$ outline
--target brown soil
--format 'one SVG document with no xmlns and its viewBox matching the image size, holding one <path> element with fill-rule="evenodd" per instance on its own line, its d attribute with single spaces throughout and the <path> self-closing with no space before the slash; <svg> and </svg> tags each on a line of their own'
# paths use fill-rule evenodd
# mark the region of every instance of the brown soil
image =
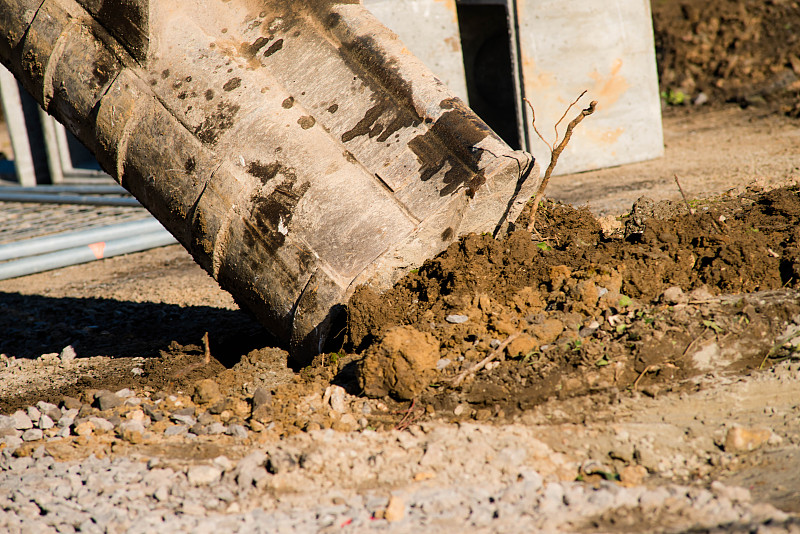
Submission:
<svg viewBox="0 0 800 534">
<path fill-rule="evenodd" d="M 711 103 L 737 102 L 745 106 L 767 106 L 795 117 L 800 114 L 800 4 L 794 1 L 686 0 L 679 2 L 667 0 L 654 0 L 652 4 L 660 85 L 663 92 L 672 92 L 679 101 L 678 91 L 685 96 L 686 103 L 694 101 L 700 93 L 704 93 Z"/>
<path fill-rule="evenodd" d="M 715 351 L 739 355 L 715 369 L 752 369 L 761 365 L 774 337 L 799 317 L 800 307 L 791 296 L 800 284 L 800 259 L 798 255 L 800 197 L 796 188 L 783 188 L 760 194 L 748 192 L 697 204 L 693 215 L 685 205 L 641 199 L 621 222 L 625 225 L 607 238 L 592 213 L 551 202 L 539 212 L 538 237 L 519 230 L 498 241 L 487 235 L 466 237 L 380 296 L 362 287 L 350 301 L 350 339 L 357 352 L 370 351 L 394 325 L 408 325 L 435 336 L 448 363 L 424 399 L 439 408 L 466 401 L 473 408 L 463 416 L 474 417 L 484 409 L 511 414 L 553 397 L 563 398 L 591 392 L 606 392 L 614 397 L 621 390 L 642 389 L 651 394 L 677 387 L 683 379 L 712 370 L 702 361 L 712 343 Z M 498 356 L 501 365 L 458 388 L 446 387 L 449 380 L 489 355 L 500 342 L 513 336 L 513 341 Z M 448 321 L 454 314 L 469 318 L 459 325 Z M 786 357 L 794 352 L 777 350 L 770 357 Z M 745 295 L 735 298 L 716 298 L 720 295 Z"/>
</svg>

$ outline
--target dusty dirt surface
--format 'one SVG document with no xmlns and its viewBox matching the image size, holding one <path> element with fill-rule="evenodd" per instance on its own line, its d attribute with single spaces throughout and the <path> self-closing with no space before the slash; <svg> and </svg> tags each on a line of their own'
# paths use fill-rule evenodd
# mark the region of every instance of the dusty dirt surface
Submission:
<svg viewBox="0 0 800 534">
<path fill-rule="evenodd" d="M 350 303 L 347 340 L 338 353 L 320 355 L 307 369 L 288 369 L 286 353 L 177 246 L 0 282 L 0 413 L 18 418 L 0 421 L 0 450 L 17 459 L 50 457 L 65 463 L 107 458 L 147 462 L 148 469 L 181 471 L 192 485 L 202 465 L 229 474 L 250 493 L 205 508 L 229 515 L 260 508 L 282 511 L 348 502 L 353 494 L 363 495 L 368 524 L 402 525 L 402 510 L 413 516 L 413 498 L 436 504 L 440 488 L 530 484 L 530 468 L 546 481 L 579 481 L 580 493 L 612 488 L 652 492 L 603 506 L 553 509 L 563 523 L 529 523 L 532 512 L 517 524 L 554 531 L 621 532 L 796 531 L 800 522 L 800 209 L 800 130 L 796 112 L 800 8 L 797 2 L 653 2 L 665 114 L 666 157 L 654 162 L 554 178 L 532 234 L 519 229 L 497 240 L 487 235 L 466 236 L 382 295 L 360 289 Z M 548 502 L 580 502 L 552 486 L 534 487 L 542 514 Z M 191 517 L 185 496 L 173 487 L 171 497 L 154 490 L 151 501 L 176 502 L 173 517 Z M 473 525 L 478 509 L 456 499 L 456 525 Z M 724 498 L 740 514 L 706 513 L 703 506 Z M 234 471 L 221 456 L 240 463 Z M 373 506 L 367 495 L 383 495 Z M 688 197 L 681 198 L 674 174 Z"/>
</svg>

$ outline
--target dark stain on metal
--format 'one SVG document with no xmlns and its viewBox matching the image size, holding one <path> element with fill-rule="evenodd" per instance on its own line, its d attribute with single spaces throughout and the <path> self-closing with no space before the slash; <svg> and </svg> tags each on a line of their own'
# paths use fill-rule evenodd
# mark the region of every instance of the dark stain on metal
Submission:
<svg viewBox="0 0 800 534">
<path fill-rule="evenodd" d="M 200 141 L 207 144 L 214 144 L 222 133 L 232 127 L 234 123 L 234 119 L 240 108 L 239 105 L 222 101 L 217 104 L 217 108 L 210 114 L 205 119 L 200 125 L 196 127 L 194 132 Z"/>
<path fill-rule="evenodd" d="M 348 162 L 353 164 L 357 163 L 357 160 L 353 154 L 349 151 L 345 150 L 343 153 L 343 155 Z"/>
<path fill-rule="evenodd" d="M 170 73 L 169 69 L 164 69 L 161 73 L 161 77 L 162 79 L 166 79 L 169 77 Z"/>
<path fill-rule="evenodd" d="M 279 39 L 274 43 L 265 51 L 264 56 L 265 58 L 270 56 L 282 49 L 283 45 L 283 39 Z"/>
<path fill-rule="evenodd" d="M 307 116 L 302 116 L 298 119 L 297 123 L 301 126 L 301 128 L 305 130 L 309 129 L 314 126 L 315 122 L 314 117 L 305 115 Z"/>
<path fill-rule="evenodd" d="M 259 52 L 273 37 L 261 36 L 251 43 L 242 43 L 240 47 L 240 51 L 242 54 L 244 56 L 251 59 L 255 57 Z"/>
<path fill-rule="evenodd" d="M 206 100 L 209 101 L 213 99 L 214 97 L 214 93 L 212 89 L 207 89 L 204 94 Z"/>
<path fill-rule="evenodd" d="M 294 214 L 295 208 L 310 187 L 310 182 L 297 183 L 297 176 L 294 169 L 281 165 L 278 161 L 268 165 L 271 171 L 275 169 L 273 176 L 282 175 L 282 180 L 268 196 L 262 197 L 256 193 L 251 199 L 252 203 L 251 218 L 262 231 L 264 237 L 271 247 L 277 248 L 283 245 L 289 224 Z"/>
<path fill-rule="evenodd" d="M 295 99 L 291 96 L 288 96 L 282 103 L 282 107 L 285 109 L 289 109 L 293 107 Z"/>
<path fill-rule="evenodd" d="M 241 86 L 242 79 L 238 77 L 234 77 L 229 80 L 223 85 L 223 89 L 228 92 L 232 91 Z"/>
<path fill-rule="evenodd" d="M 449 168 L 444 174 L 440 196 L 446 196 L 465 186 L 468 195 L 472 196 L 479 187 L 485 183 L 484 172 L 477 167 L 482 150 L 475 146 L 488 136 L 495 134 L 458 99 L 449 99 L 442 102 L 441 107 L 449 110 L 440 116 L 427 132 L 412 139 L 408 144 L 420 164 L 420 179 L 427 182 L 449 164 Z"/>
<path fill-rule="evenodd" d="M 442 232 L 441 237 L 442 241 L 449 241 L 454 235 L 454 231 L 452 227 L 448 227 Z"/>
<path fill-rule="evenodd" d="M 185 78 L 185 82 L 190 83 L 192 80 L 192 76 L 186 76 Z"/>
<path fill-rule="evenodd" d="M 339 107 L 338 104 L 333 104 L 327 108 L 327 111 L 332 114 L 336 113 L 337 112 Z"/>
<path fill-rule="evenodd" d="M 371 36 L 359 36 L 349 41 L 343 42 L 339 52 L 343 59 L 353 67 L 355 71 L 366 71 L 384 87 L 398 99 L 399 103 L 404 104 L 409 113 L 413 113 L 413 120 L 419 121 L 421 120 L 413 110 L 412 101 L 412 83 L 403 77 L 396 63 L 396 59 L 384 51 Z"/>
<path fill-rule="evenodd" d="M 366 112 L 363 118 L 350 130 L 342 134 L 341 140 L 346 143 L 359 136 L 368 134 L 372 128 L 374 124 L 388 107 L 385 102 L 380 102 L 368 110 Z"/>
<path fill-rule="evenodd" d="M 325 20 L 325 26 L 328 28 L 334 28 L 339 24 L 341 20 L 341 16 L 337 13 L 330 13 Z"/>
<path fill-rule="evenodd" d="M 189 156 L 186 161 L 184 165 L 184 167 L 187 173 L 192 173 L 196 168 L 196 161 L 194 157 L 193 156 Z"/>
<path fill-rule="evenodd" d="M 264 163 L 260 161 L 252 161 L 247 168 L 247 172 L 261 180 L 262 184 L 265 184 L 276 176 L 278 172 L 283 168 L 278 162 L 268 163 Z"/>
</svg>

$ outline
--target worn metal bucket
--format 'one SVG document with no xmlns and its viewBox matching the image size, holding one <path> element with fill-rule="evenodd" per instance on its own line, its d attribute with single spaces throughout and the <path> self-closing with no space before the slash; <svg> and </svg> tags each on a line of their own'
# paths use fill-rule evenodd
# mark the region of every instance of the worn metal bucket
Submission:
<svg viewBox="0 0 800 534">
<path fill-rule="evenodd" d="M 357 285 L 366 283 L 382 289 L 466 232 L 493 232 L 515 217 L 539 182 L 539 169 L 529 154 L 512 150 L 357 2 L 255 0 L 0 0 L 0 59 L 50 113 L 57 117 L 93 151 L 104 168 L 147 207 L 214 278 L 276 335 L 290 342 L 296 356 L 303 358 L 322 350 L 342 306 Z"/>
</svg>

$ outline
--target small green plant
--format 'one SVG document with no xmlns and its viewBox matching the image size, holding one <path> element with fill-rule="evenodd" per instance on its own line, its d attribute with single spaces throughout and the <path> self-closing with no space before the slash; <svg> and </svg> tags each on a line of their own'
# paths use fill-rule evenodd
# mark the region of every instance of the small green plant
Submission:
<svg viewBox="0 0 800 534">
<path fill-rule="evenodd" d="M 340 352 L 334 353 L 330 353 L 329 356 L 328 360 L 330 365 L 335 367 L 336 366 L 337 366 L 340 359 L 344 357 L 344 353 Z"/>
<path fill-rule="evenodd" d="M 581 339 L 577 339 L 573 341 L 572 348 L 571 350 L 574 352 L 579 352 L 583 345 L 583 341 Z"/>
<path fill-rule="evenodd" d="M 702 324 L 706 327 L 714 330 L 715 333 L 718 334 L 722 333 L 724 330 L 717 324 L 714 321 L 710 320 L 703 320 Z"/>
<path fill-rule="evenodd" d="M 623 324 L 619 324 L 618 326 L 617 324 L 616 330 L 617 334 L 623 334 L 626 330 L 628 327 L 628 325 Z"/>
<path fill-rule="evenodd" d="M 608 365 L 611 363 L 608 359 L 606 355 L 604 355 L 594 363 L 598 367 L 603 367 Z"/>
<path fill-rule="evenodd" d="M 672 106 L 676 106 L 685 104 L 687 100 L 686 94 L 679 90 L 674 90 L 669 88 L 666 90 L 661 92 L 661 97 L 668 105 Z"/>
<path fill-rule="evenodd" d="M 537 359 L 540 354 L 538 350 L 534 349 L 526 354 L 521 360 L 523 363 L 527 363 L 531 362 L 535 359 Z"/>
<path fill-rule="evenodd" d="M 632 302 L 631 298 L 625 295 L 621 295 L 618 302 L 620 308 L 621 307 L 625 307 L 629 306 Z"/>
<path fill-rule="evenodd" d="M 413 274 L 416 274 L 420 271 L 418 270 L 420 269 L 416 268 L 409 271 Z"/>
<path fill-rule="evenodd" d="M 546 252 L 552 250 L 551 246 L 545 242 L 540 242 L 535 246 L 541 250 Z"/>
</svg>

